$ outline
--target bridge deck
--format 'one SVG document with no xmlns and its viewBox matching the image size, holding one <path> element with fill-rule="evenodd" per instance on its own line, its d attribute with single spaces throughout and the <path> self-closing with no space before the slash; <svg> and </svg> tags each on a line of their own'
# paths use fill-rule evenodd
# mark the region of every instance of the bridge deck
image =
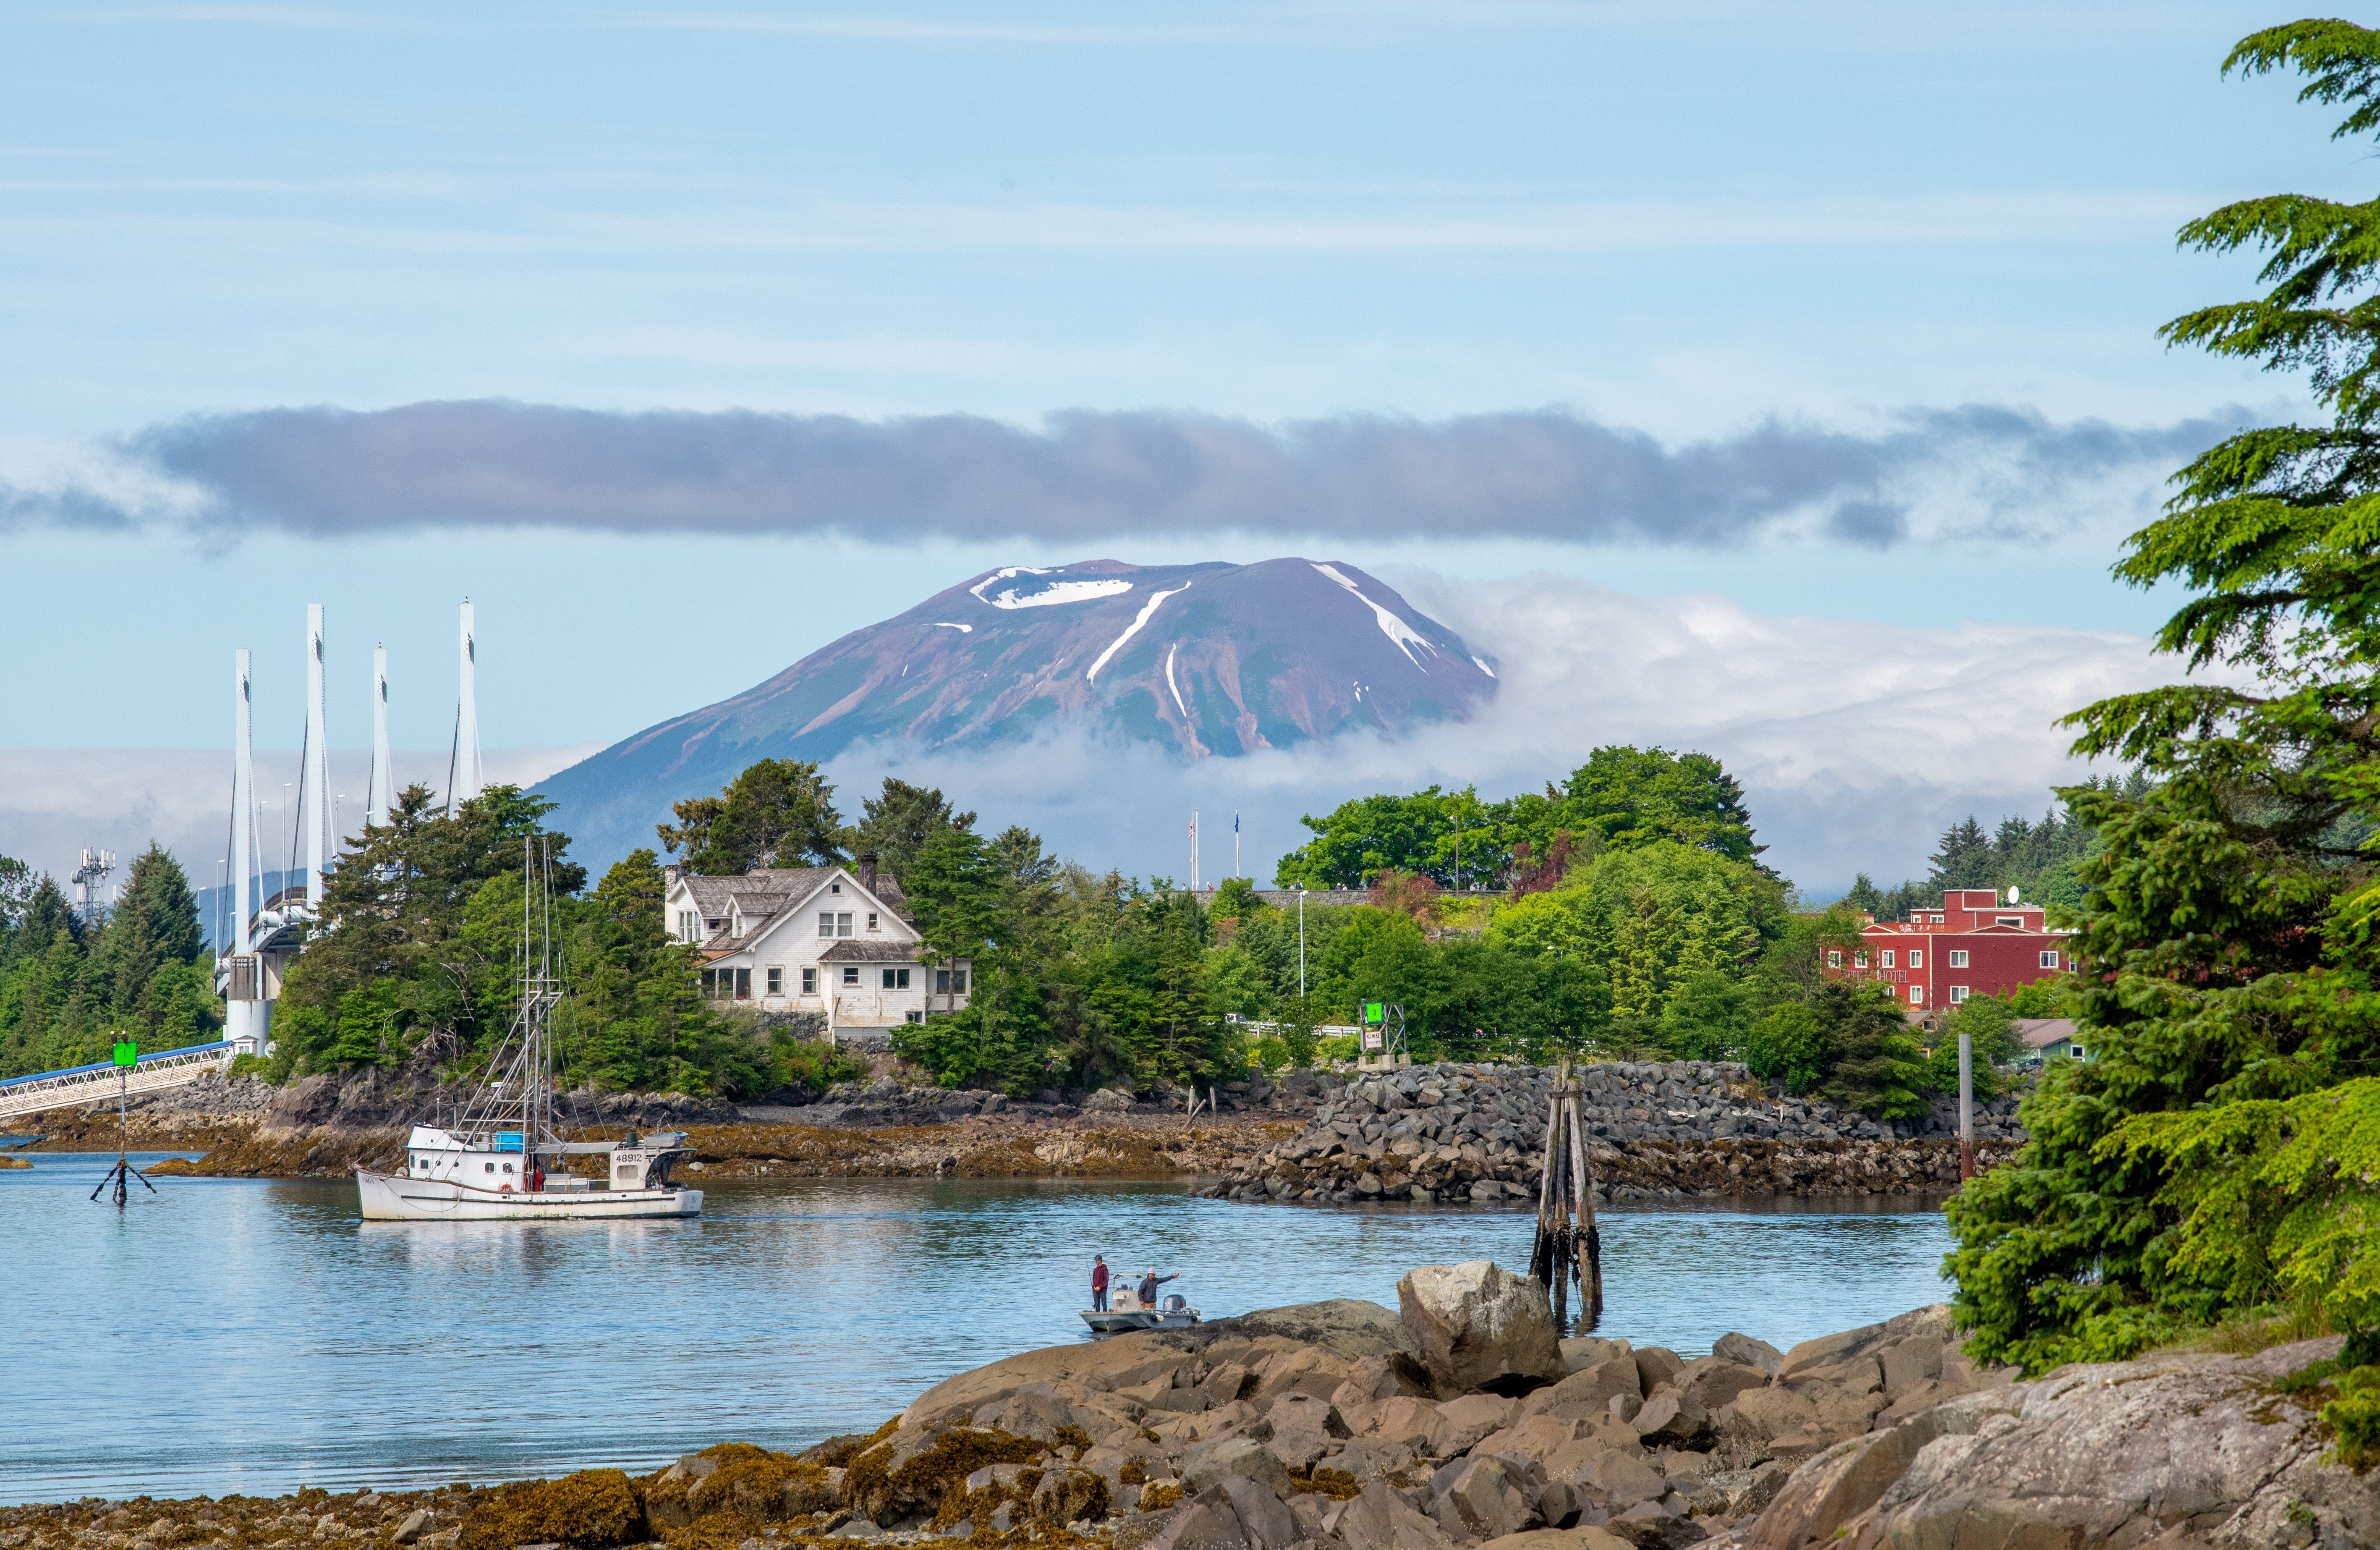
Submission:
<svg viewBox="0 0 2380 1550">
<path fill-rule="evenodd" d="M 105 1101 L 119 1092 L 118 1068 L 107 1062 L 0 1080 L 0 1121 L 45 1110 Z M 123 1082 L 123 1091 L 137 1095 L 185 1085 L 228 1066 L 235 1053 L 233 1044 L 227 1041 L 141 1056 Z"/>
</svg>

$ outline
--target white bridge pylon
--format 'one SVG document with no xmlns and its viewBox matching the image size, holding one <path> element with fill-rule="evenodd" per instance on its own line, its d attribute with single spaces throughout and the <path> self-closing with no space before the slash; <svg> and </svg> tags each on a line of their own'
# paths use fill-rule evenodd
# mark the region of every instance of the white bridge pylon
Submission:
<svg viewBox="0 0 2380 1550">
<path fill-rule="evenodd" d="M 283 970 L 322 918 L 325 875 L 335 863 L 340 836 L 333 834 L 325 700 L 326 634 L 323 605 L 310 603 L 306 609 L 306 723 L 299 786 L 303 885 L 285 885 L 269 900 L 255 897 L 261 860 L 253 782 L 252 652 L 236 650 L 231 873 L 235 921 L 216 962 L 215 983 L 227 1007 L 226 1043 L 236 1053 L 270 1054 L 272 1005 L 278 998 Z M 483 778 L 476 709 L 476 639 L 472 605 L 467 597 L 460 606 L 457 720 L 447 811 L 480 793 Z M 367 800 L 366 823 L 384 826 L 395 796 L 386 723 L 388 686 L 385 647 L 375 646 L 372 667 L 373 750 Z"/>
</svg>

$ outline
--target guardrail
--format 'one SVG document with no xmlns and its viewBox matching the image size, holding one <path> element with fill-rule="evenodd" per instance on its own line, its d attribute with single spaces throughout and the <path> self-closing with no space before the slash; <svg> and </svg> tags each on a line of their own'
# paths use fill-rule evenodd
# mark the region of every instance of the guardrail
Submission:
<svg viewBox="0 0 2380 1550">
<path fill-rule="evenodd" d="M 119 1092 L 118 1068 L 111 1061 L 0 1080 L 0 1119 L 113 1098 Z M 225 1041 L 157 1053 L 140 1057 L 122 1081 L 121 1091 L 136 1095 L 186 1085 L 229 1065 L 236 1052 L 232 1042 Z"/>
</svg>

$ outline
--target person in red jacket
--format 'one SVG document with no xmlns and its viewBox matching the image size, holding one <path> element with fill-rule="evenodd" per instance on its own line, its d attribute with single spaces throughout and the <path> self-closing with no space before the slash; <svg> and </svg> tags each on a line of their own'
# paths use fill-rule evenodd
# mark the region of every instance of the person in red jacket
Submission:
<svg viewBox="0 0 2380 1550">
<path fill-rule="evenodd" d="M 1103 1312 L 1108 1310 L 1108 1293 L 1110 1272 L 1104 1262 L 1103 1255 L 1095 1255 L 1095 1263 L 1091 1275 L 1092 1303 L 1094 1312 Z"/>
</svg>

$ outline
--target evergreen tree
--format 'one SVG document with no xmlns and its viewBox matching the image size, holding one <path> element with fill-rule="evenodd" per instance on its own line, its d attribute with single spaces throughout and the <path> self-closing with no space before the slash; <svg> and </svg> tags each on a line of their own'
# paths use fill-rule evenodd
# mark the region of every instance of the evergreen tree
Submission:
<svg viewBox="0 0 2380 1550">
<path fill-rule="evenodd" d="M 1991 886 L 1995 860 L 1992 842 L 1973 814 L 1945 830 L 1936 853 L 1929 857 L 1929 887 L 1936 891 Z"/>
<path fill-rule="evenodd" d="M 2125 1357 L 2180 1331 L 2289 1301 L 2310 1319 L 2365 1331 L 2380 1324 L 2380 936 L 2374 821 L 2380 818 L 2380 562 L 2369 516 L 2380 495 L 2379 206 L 2289 195 L 2231 204 L 2184 228 L 2184 243 L 2206 250 L 2264 250 L 2263 297 L 2194 311 L 2166 326 L 2167 339 L 2277 367 L 2303 367 L 2330 423 L 2255 428 L 2227 439 L 2183 469 L 2164 516 L 2131 538 L 2117 574 L 2140 587 L 2179 581 L 2192 594 L 2158 633 L 2158 648 L 2213 672 L 2188 685 L 2110 699 L 2075 714 L 2079 753 L 2134 761 L 2145 788 L 2075 787 L 2066 799 L 2106 844 L 2083 861 L 2075 1014 L 2095 1058 L 2053 1073 L 2022 1110 L 2032 1138 L 2014 1166 L 1987 1173 L 1951 1202 L 1957 1310 L 1976 1357 L 2042 1370 L 2070 1360 Z M 2233 50 L 2226 70 L 2298 69 L 2311 79 L 2300 99 L 2352 104 L 2338 135 L 2380 132 L 2380 33 L 2342 21 L 2304 21 L 2253 34 Z"/>
<path fill-rule="evenodd" d="M 668 851 L 685 851 L 689 868 L 700 875 L 738 875 L 758 867 L 793 867 L 841 860 L 841 820 L 832 802 L 833 787 L 821 779 L 818 763 L 764 758 L 742 771 L 719 797 L 685 799 L 673 804 L 677 824 L 657 825 L 657 833 Z"/>
<path fill-rule="evenodd" d="M 858 825 L 845 834 L 844 843 L 850 853 L 875 852 L 881 866 L 905 884 L 912 865 L 928 842 L 941 833 L 972 830 L 977 816 L 973 812 L 958 812 L 940 789 L 915 786 L 888 775 L 878 797 L 863 799 L 863 816 Z"/>
<path fill-rule="evenodd" d="M 1904 1015 L 1879 987 L 1830 980 L 1809 1001 L 1828 1073 L 1823 1090 L 1829 1101 L 1880 1117 L 1902 1117 L 1925 1113 L 1928 1104 L 1920 1092 L 1925 1078 L 1924 1057 Z"/>
</svg>

